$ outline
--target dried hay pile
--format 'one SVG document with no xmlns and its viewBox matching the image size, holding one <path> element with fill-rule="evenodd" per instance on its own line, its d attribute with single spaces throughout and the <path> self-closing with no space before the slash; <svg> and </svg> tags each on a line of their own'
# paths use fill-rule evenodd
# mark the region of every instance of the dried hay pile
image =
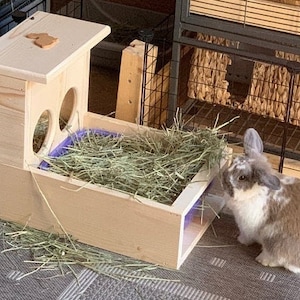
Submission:
<svg viewBox="0 0 300 300">
<path fill-rule="evenodd" d="M 219 133 L 219 128 L 196 129 L 191 131 L 184 131 L 177 122 L 174 126 L 159 131 L 151 130 L 128 136 L 122 135 L 103 135 L 90 130 L 83 138 L 74 137 L 73 144 L 65 148 L 66 153 L 58 157 L 49 156 L 43 159 L 49 164 L 49 171 L 115 190 L 143 197 L 166 204 L 171 205 L 178 196 L 201 168 L 209 169 L 219 163 L 224 156 L 224 150 L 227 145 L 224 138 Z"/>
</svg>

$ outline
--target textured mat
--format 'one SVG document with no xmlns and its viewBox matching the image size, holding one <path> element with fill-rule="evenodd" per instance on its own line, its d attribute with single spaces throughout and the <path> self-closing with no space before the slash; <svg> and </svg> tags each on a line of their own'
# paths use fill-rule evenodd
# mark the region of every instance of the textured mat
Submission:
<svg viewBox="0 0 300 300">
<path fill-rule="evenodd" d="M 95 300 L 99 299 L 110 300 L 126 299 L 139 300 L 162 299 L 166 300 L 197 299 L 203 300 L 274 299 L 278 300 L 283 299 L 300 299 L 300 277 L 280 268 L 266 268 L 256 262 L 255 258 L 260 251 L 260 247 L 256 245 L 249 247 L 237 244 L 236 237 L 238 232 L 232 216 L 223 213 L 220 219 L 215 220 L 212 227 L 208 230 L 182 266 L 179 271 L 173 271 L 162 269 L 157 269 L 151 272 L 159 278 L 168 278 L 169 280 L 154 281 L 136 278 L 130 280 L 121 280 L 97 274 L 90 270 L 75 266 L 76 278 L 72 273 L 60 277 L 58 271 L 41 271 L 17 280 L 24 274 L 33 270 L 24 261 L 30 258 L 30 253 L 23 250 L 17 253 L 4 253 L 0 255 L 0 299 L 28 300 L 49 299 L 69 300 L 78 299 Z M 110 274 L 117 276 L 127 272 L 111 268 Z M 3 248 L 3 242 L 0 242 L 0 249 Z M 108 271 L 110 266 L 106 266 Z M 180 280 L 176 282 L 170 280 Z"/>
</svg>

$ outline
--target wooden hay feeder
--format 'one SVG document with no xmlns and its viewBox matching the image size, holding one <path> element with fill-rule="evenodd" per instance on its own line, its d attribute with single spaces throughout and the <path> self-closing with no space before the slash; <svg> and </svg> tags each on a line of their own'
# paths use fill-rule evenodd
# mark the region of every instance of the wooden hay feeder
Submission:
<svg viewBox="0 0 300 300">
<path fill-rule="evenodd" d="M 49 232 L 62 232 L 58 219 L 67 233 L 81 242 L 139 259 L 178 269 L 216 215 L 211 209 L 205 209 L 201 224 L 199 215 L 193 217 L 193 207 L 214 177 L 218 169 L 212 170 L 209 174 L 203 171 L 196 174 L 195 183 L 190 183 L 171 206 L 165 205 L 144 198 L 139 201 L 127 194 L 96 186 L 46 171 L 38 169 L 43 154 L 47 154 L 52 150 L 72 132 L 82 129 L 94 128 L 118 133 L 133 134 L 138 130 L 152 130 L 149 128 L 87 112 L 90 54 L 90 49 L 109 34 L 110 27 L 42 12 L 38 12 L 1 38 L 0 71 L 0 126 L 1 130 L 0 157 L 1 189 L 0 208 L 0 219 L 20 223 Z M 58 39 L 57 43 L 48 49 L 39 48 L 33 41 L 25 36 L 31 33 L 46 33 Z M 42 144 L 36 151 L 33 147 L 33 139 L 37 123 L 44 116 L 48 117 L 48 130 Z M 215 211 L 219 211 L 222 206 L 221 197 L 211 196 L 206 198 Z M 64 119 L 63 126 L 59 120 Z"/>
</svg>

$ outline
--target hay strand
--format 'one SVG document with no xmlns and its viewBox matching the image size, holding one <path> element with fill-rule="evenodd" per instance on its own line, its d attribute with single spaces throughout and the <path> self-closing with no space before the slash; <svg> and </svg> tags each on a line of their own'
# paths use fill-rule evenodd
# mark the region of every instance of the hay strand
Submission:
<svg viewBox="0 0 300 300">
<path fill-rule="evenodd" d="M 39 185 L 33 173 L 31 172 L 32 177 L 35 184 L 39 192 L 52 215 L 60 227 L 63 232 L 66 236 L 73 247 L 75 251 L 76 250 L 75 246 L 72 241 L 64 227 L 54 212 L 50 204 L 42 190 Z M 29 168 L 30 170 L 30 165 Z"/>
</svg>

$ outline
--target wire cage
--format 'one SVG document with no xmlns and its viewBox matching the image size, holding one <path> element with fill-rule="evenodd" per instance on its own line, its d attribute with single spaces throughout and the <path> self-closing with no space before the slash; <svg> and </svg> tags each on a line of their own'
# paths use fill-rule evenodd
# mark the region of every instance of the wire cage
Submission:
<svg viewBox="0 0 300 300">
<path fill-rule="evenodd" d="M 50 1 L 48 0 L 2 0 L 0 3 L 0 35 L 3 35 L 14 27 L 20 22 L 35 12 L 39 10 L 46 11 L 48 10 L 50 5 Z"/>
<path fill-rule="evenodd" d="M 299 159 L 300 149 L 299 131 L 300 119 L 300 77 L 293 68 L 242 57 L 237 55 L 232 55 L 207 49 L 196 48 L 191 55 L 189 78 L 184 92 L 192 104 L 186 113 L 195 115 L 192 120 L 193 126 L 204 125 L 212 126 L 218 114 L 221 123 L 235 116 L 241 117 L 227 126 L 226 130 L 234 133 L 231 137 L 240 140 L 247 127 L 255 127 L 260 133 L 269 151 L 280 154 L 284 145 L 287 156 Z M 249 47 L 254 51 L 267 52 L 271 55 L 285 59 L 292 63 L 300 60 L 299 55 L 267 49 L 240 44 L 239 47 Z M 235 45 L 235 42 L 206 35 L 198 34 L 198 39 L 207 39 L 212 43 L 224 43 L 229 47 Z"/>
<path fill-rule="evenodd" d="M 168 101 L 169 103 L 170 67 L 172 51 L 172 44 L 174 24 L 174 15 L 171 14 L 149 31 L 144 32 L 140 32 L 140 39 L 145 42 L 145 51 L 143 69 L 142 96 L 141 97 L 140 124 L 152 127 L 159 128 L 165 124 L 169 109 Z"/>
<path fill-rule="evenodd" d="M 0 35 L 4 34 L 13 28 L 18 24 L 37 11 L 47 11 L 58 14 L 63 15 L 70 17 L 82 19 L 83 13 L 83 0 L 67 0 L 61 1 L 39 0 L 2 0 L 0 3 Z"/>
<path fill-rule="evenodd" d="M 148 46 L 145 59 L 145 77 L 150 79 L 144 81 L 143 90 L 141 119 L 144 124 L 158 128 L 169 124 L 170 116 L 175 116 L 175 109 L 180 108 L 187 129 L 210 126 L 214 127 L 216 121 L 220 125 L 237 118 L 222 129 L 227 134 L 230 142 L 239 143 L 247 127 L 254 127 L 260 134 L 264 142 L 266 151 L 280 156 L 300 160 L 300 82 L 299 67 L 300 55 L 249 44 L 203 33 L 187 31 L 184 34 L 202 42 L 205 47 L 197 47 L 181 43 L 180 48 L 179 71 L 175 79 L 170 72 L 170 60 L 166 60 L 153 76 L 153 65 L 158 64 L 159 56 L 155 56 L 152 46 Z M 239 50 L 246 50 L 254 56 L 239 55 Z M 171 80 L 176 80 L 176 94 L 170 85 Z M 260 53 L 260 57 L 256 57 L 254 53 Z M 174 106 L 174 95 L 176 99 Z M 237 50 L 233 53 L 232 49 Z"/>
</svg>

